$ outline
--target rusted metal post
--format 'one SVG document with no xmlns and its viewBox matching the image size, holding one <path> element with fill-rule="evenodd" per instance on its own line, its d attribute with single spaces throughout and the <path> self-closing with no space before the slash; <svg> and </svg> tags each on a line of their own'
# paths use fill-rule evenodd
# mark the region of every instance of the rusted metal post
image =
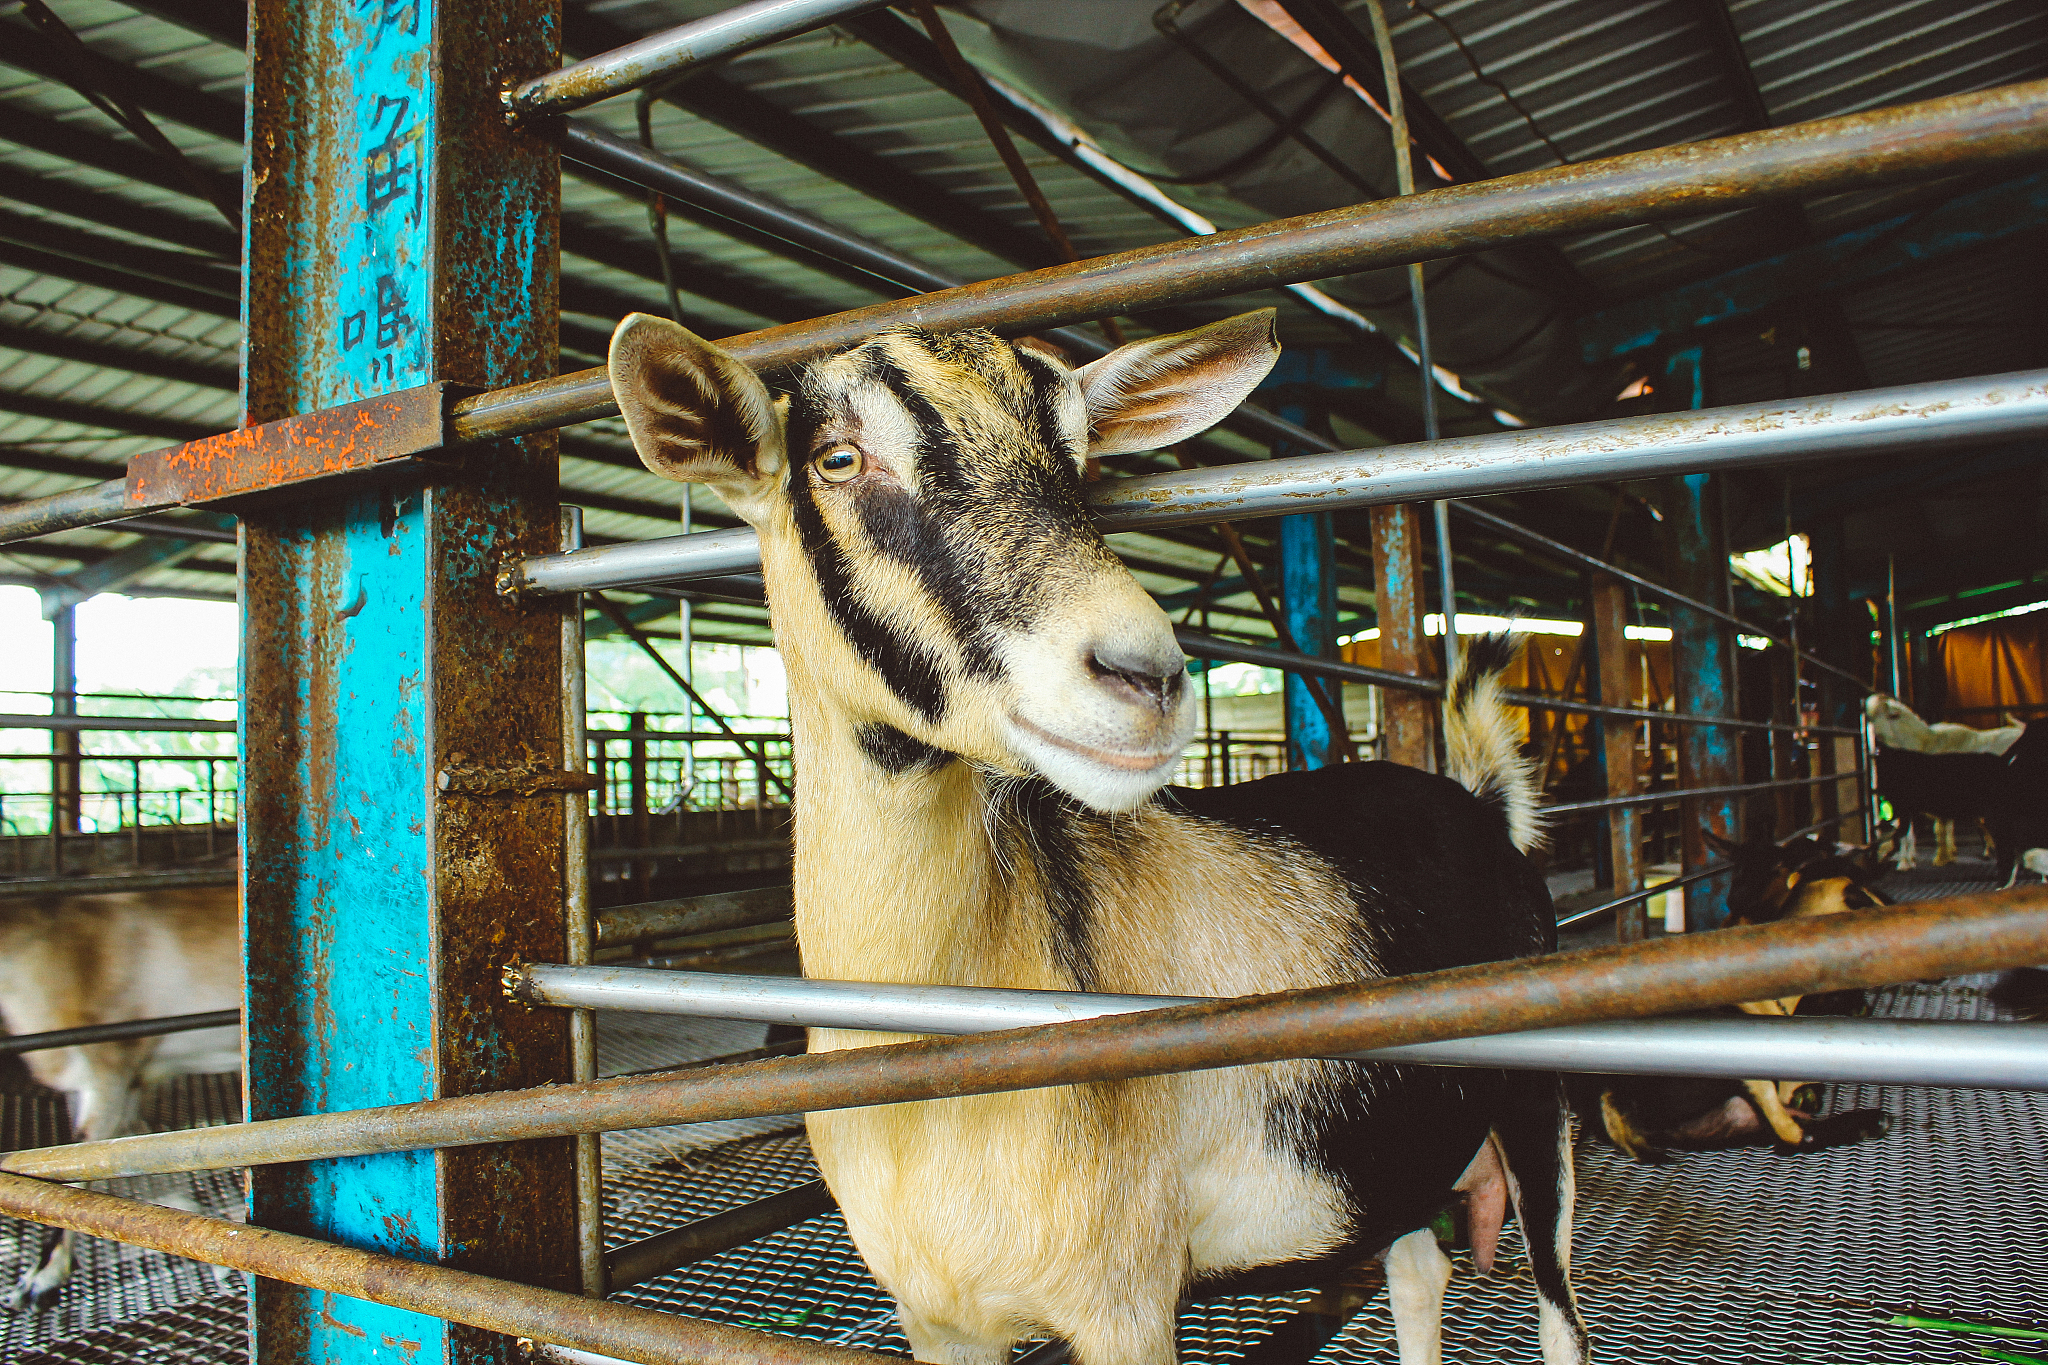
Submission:
<svg viewBox="0 0 2048 1365">
<path fill-rule="evenodd" d="M 1634 694 L 1626 638 L 1628 595 L 1623 583 L 1607 574 L 1592 575 L 1591 638 L 1582 645 L 1593 649 L 1597 671 L 1597 700 L 1608 706 L 1630 705 Z M 1606 815 L 1607 855 L 1615 896 L 1629 895 L 1642 887 L 1641 808 L 1630 806 L 1613 809 Z M 1634 795 L 1638 789 L 1635 756 L 1636 722 L 1607 716 L 1599 721 L 1606 794 L 1611 797 Z M 1646 904 L 1639 899 L 1616 909 L 1616 942 L 1634 942 L 1647 936 Z"/>
<path fill-rule="evenodd" d="M 1424 628 L 1422 581 L 1424 526 L 1422 509 L 1414 505 L 1373 507 L 1370 514 L 1375 578 L 1376 609 L 1382 668 L 1395 672 L 1431 677 L 1434 671 Z M 1384 693 L 1384 743 L 1381 755 L 1388 760 L 1428 770 L 1435 770 L 1436 703 L 1431 698 L 1389 689 Z"/>
<path fill-rule="evenodd" d="M 508 557 L 553 551 L 559 543 L 553 433 L 468 450 L 463 465 L 398 463 L 376 483 L 276 493 L 243 511 L 246 1028 L 249 1112 L 256 1120 L 570 1080 L 567 1016 L 543 1017 L 505 1002 L 496 977 L 507 958 L 564 944 L 562 790 L 493 790 L 491 773 L 564 768 L 559 617 L 502 599 L 494 579 Z M 498 90 L 558 64 L 553 0 L 256 0 L 250 19 L 245 417 L 250 426 L 356 402 L 419 428 L 431 451 L 448 384 L 488 388 L 546 379 L 557 365 L 557 159 L 551 147 L 505 127 Z M 570 1292 L 578 1290 L 574 1139 L 556 1138 L 432 1154 L 393 1154 L 254 1172 L 250 1200 L 257 1225 Z M 500 1359 L 504 1338 L 427 1315 L 259 1279 L 252 1309 L 254 1363 L 367 1361 L 397 1350 L 419 1365 Z M 192 479 L 263 480 L 224 452 L 220 465 L 181 471 Z M 305 452 L 253 446 L 287 480 Z"/>
<path fill-rule="evenodd" d="M 1700 474 L 1667 479 L 1662 498 L 1665 528 L 1669 541 L 1671 586 L 1726 613 L 1730 609 L 1728 555 L 1719 478 Z M 1671 609 L 1673 676 L 1677 709 L 1702 715 L 1735 715 L 1734 641 L 1725 623 L 1679 604 Z M 1725 786 L 1741 783 L 1740 748 L 1733 729 L 1709 726 L 1686 727 L 1678 737 L 1678 780 L 1680 788 Z M 1711 861 L 1705 834 L 1708 829 L 1725 838 L 1739 838 L 1736 800 L 1722 797 L 1689 799 L 1680 806 L 1681 864 L 1689 872 Z M 1696 348 L 1672 356 L 1667 372 L 1685 405 L 1697 411 L 1706 405 L 1706 381 L 1703 352 Z M 1693 882 L 1685 890 L 1687 927 L 1710 927 L 1718 923 L 1728 889 L 1724 877 Z"/>
<path fill-rule="evenodd" d="M 52 876 L 63 876 L 61 861 L 62 836 L 79 833 L 82 785 L 81 732 L 75 729 L 57 729 L 52 731 L 52 787 L 51 818 L 53 860 L 51 870 Z M 50 617 L 52 632 L 52 714 L 59 716 L 77 715 L 76 674 L 76 625 L 75 606 L 65 606 Z"/>
</svg>

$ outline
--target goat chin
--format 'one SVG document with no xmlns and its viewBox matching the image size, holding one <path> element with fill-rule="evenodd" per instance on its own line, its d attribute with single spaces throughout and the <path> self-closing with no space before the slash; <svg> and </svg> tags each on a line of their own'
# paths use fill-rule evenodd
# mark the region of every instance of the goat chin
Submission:
<svg viewBox="0 0 2048 1365">
<path fill-rule="evenodd" d="M 1103 813 L 1123 813 L 1136 809 L 1169 781 L 1194 729 L 1193 707 L 1184 705 L 1164 734 L 1153 737 L 1143 750 L 1114 742 L 1094 743 L 1020 716 L 1009 717 L 1006 740 L 1028 769 L 1082 805 Z"/>
</svg>

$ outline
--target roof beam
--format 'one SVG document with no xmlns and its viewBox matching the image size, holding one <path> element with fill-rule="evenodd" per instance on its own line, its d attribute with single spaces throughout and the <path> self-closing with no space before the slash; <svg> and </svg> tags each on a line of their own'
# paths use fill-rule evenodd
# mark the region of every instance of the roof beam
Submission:
<svg viewBox="0 0 2048 1365">
<path fill-rule="evenodd" d="M 1059 263 L 1049 244 L 1036 234 L 1017 229 L 996 216 L 867 150 L 849 137 L 832 131 L 708 70 L 669 90 L 663 100 L 787 159 L 1020 267 L 1036 268 Z M 579 58 L 625 45 L 639 36 L 579 6 L 568 6 L 564 14 L 564 49 Z"/>
<path fill-rule="evenodd" d="M 2048 172 L 2040 172 L 1954 198 L 1935 208 L 1913 212 L 1811 244 L 1646 298 L 1627 302 L 1578 319 L 1584 360 L 1596 363 L 1664 342 L 1679 334 L 1757 312 L 1800 296 L 1839 290 L 2048 224 Z"/>
<path fill-rule="evenodd" d="M 205 222 L 189 219 L 115 195 L 44 176 L 9 174 L 6 193 L 10 199 L 85 222 L 113 228 L 206 255 L 224 263 L 237 262 L 240 254 L 240 241 L 217 217 Z"/>
<path fill-rule="evenodd" d="M 1868 386 L 1868 372 L 1837 300 L 1817 293 L 1802 293 L 1799 320 L 1811 334 L 1818 363 L 1808 372 L 1815 392 L 1851 390 Z M 1777 124 L 1764 99 L 1727 0 L 1693 0 L 1693 7 L 1736 100 L 1737 106 L 1753 131 L 1768 129 Z M 1756 212 L 1794 249 L 1813 243 L 1818 235 L 1802 204 L 1790 201 L 1763 206 Z"/>
<path fill-rule="evenodd" d="M 63 160 L 90 167 L 126 179 L 197 198 L 190 183 L 175 165 L 132 144 L 115 140 L 111 135 L 91 132 L 79 126 L 0 104 L 0 138 Z M 201 175 L 214 175 L 217 188 L 224 193 L 239 193 L 239 177 L 199 168 Z"/>
<path fill-rule="evenodd" d="M 148 537 L 94 563 L 61 577 L 58 586 L 45 589 L 40 593 L 42 615 L 46 620 L 101 593 L 116 591 L 157 570 L 172 567 L 187 559 L 204 547 L 205 541 Z"/>
<path fill-rule="evenodd" d="M 196 292 L 203 292 L 238 306 L 240 283 L 238 268 L 224 267 L 215 260 L 135 244 L 0 209 L 0 242 L 26 247 L 77 261 L 84 265 L 109 267 L 144 279 Z"/>
<path fill-rule="evenodd" d="M 187 442 L 218 434 L 219 427 L 176 418 L 102 408 L 92 404 L 0 391 L 0 411 L 119 433 L 155 437 L 178 442 Z M 121 470 L 114 469 L 110 476 L 119 478 Z"/>
<path fill-rule="evenodd" d="M 0 239 L 0 263 L 36 273 L 105 289 L 228 320 L 239 322 L 238 301 L 105 267 Z"/>
<path fill-rule="evenodd" d="M 149 113 L 232 144 L 240 144 L 243 124 L 241 102 L 188 88 L 155 73 L 104 56 L 88 48 L 80 52 L 61 52 L 56 43 L 30 27 L 13 21 L 3 21 L 6 38 L 0 45 L 0 61 L 47 80 L 69 85 L 79 78 L 97 93 L 116 95 Z"/>
<path fill-rule="evenodd" d="M 0 321 L 0 346 L 29 354 L 46 356 L 229 392 L 239 389 L 239 371 L 233 363 L 225 361 L 215 363 L 161 355 L 138 347 L 123 346 L 104 341 L 89 341 L 49 329 L 26 327 Z"/>
<path fill-rule="evenodd" d="M 142 12 L 238 51 L 246 51 L 247 46 L 245 6 L 220 3 L 216 0 L 125 0 L 129 8 Z"/>
</svg>

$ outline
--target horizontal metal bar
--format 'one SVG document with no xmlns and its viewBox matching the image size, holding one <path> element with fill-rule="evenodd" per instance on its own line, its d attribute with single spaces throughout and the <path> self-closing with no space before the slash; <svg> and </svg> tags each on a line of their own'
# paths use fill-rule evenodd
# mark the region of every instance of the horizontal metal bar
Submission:
<svg viewBox="0 0 2048 1365">
<path fill-rule="evenodd" d="M 813 1180 L 712 1216 L 617 1248 L 606 1256 L 608 1292 L 616 1292 L 753 1241 L 758 1238 L 833 1211 L 838 1205 L 822 1180 Z"/>
<path fill-rule="evenodd" d="M 224 887 L 237 885 L 238 873 L 233 868 L 205 868 L 126 874 L 13 878 L 0 879 L 0 899 L 37 896 L 118 894 L 130 892 L 203 887 Z M 58 837 L 92 839 L 96 835 L 84 834 Z"/>
<path fill-rule="evenodd" d="M 687 858 L 719 853 L 768 852 L 791 847 L 787 836 L 777 836 L 675 845 L 660 845 L 640 848 L 626 847 L 609 847 L 593 849 L 589 857 L 595 862 L 624 862 L 665 858 Z"/>
<path fill-rule="evenodd" d="M 1741 1002 L 1996 969 L 2048 960 L 2048 885 L 1710 932 L 1384 980 L 1348 983 L 955 1039 L 921 1041 L 647 1077 L 628 1077 L 82 1143 L 0 1155 L 0 1169 L 64 1182 L 332 1158 L 884 1104 L 1100 1082 L 1616 1019 L 1641 1018 Z"/>
<path fill-rule="evenodd" d="M 1858 768 L 1842 772 L 1760 782 L 1667 790 L 1552 805 L 1539 808 L 1543 815 L 1558 815 L 1662 804 L 1685 799 L 1738 795 L 1792 787 L 1817 785 L 1838 781 L 1854 780 L 1863 774 L 1864 769 Z"/>
<path fill-rule="evenodd" d="M 1988 441 L 2023 432 L 2048 430 L 2048 369 L 2005 375 L 1526 430 L 1107 480 L 1088 485 L 1088 499 L 1104 531 L 1134 530 L 1518 491 L 1575 483 L 1783 465 Z M 518 569 L 521 591 L 556 593 L 681 581 L 759 569 L 758 540 L 749 527 L 529 558 Z"/>
<path fill-rule="evenodd" d="M 237 723 L 232 720 L 198 719 L 167 717 L 69 716 L 63 715 L 0 713 L 0 729 L 35 729 L 66 732 L 89 731 L 167 732 L 181 733 L 234 732 Z M 176 758 L 209 757 L 205 755 L 151 755 L 146 757 Z M 128 755 L 112 755 L 107 757 L 136 757 Z M 79 755 L 83 758 L 102 757 L 93 755 Z"/>
<path fill-rule="evenodd" d="M 1630 904 L 1730 872 L 1734 865 L 1726 862 L 1716 862 L 1680 876 L 1571 914 L 1557 920 L 1557 927 L 1562 929 L 1602 915 Z M 1862 813 L 1859 807 L 1797 829 L 1777 841 L 1781 846 L 1791 840 L 1838 823 Z"/>
<path fill-rule="evenodd" d="M 1778 1077 L 1881 1084 L 1953 1085 L 2048 1090 L 2048 1025 L 2030 1026 L 2017 1035 L 2005 1024 L 1840 1019 L 1688 1018 L 1605 1022 L 1328 1055 L 1332 1059 L 1462 1067 L 1736 1077 Z M 836 981 L 531 964 L 519 970 L 518 998 L 534 1004 L 686 1015 L 814 1027 L 914 1034 L 971 1034 L 1211 1002 L 1206 997 L 1175 997 Z"/>
<path fill-rule="evenodd" d="M 658 80 L 674 77 L 707 63 L 734 56 L 884 5 L 890 0 L 754 0 L 651 35 L 513 87 L 502 96 L 509 115 L 517 123 L 581 108 Z"/>
<path fill-rule="evenodd" d="M 799 249 L 854 268 L 905 293 L 935 292 L 968 286 L 970 281 L 692 167 L 659 152 L 580 121 L 569 121 L 562 129 L 562 149 L 567 158 L 660 193 L 665 197 L 789 243 Z M 1288 441 L 1304 449 L 1335 450 L 1337 443 L 1248 402 L 1222 421 L 1224 426 L 1268 443 Z M 1037 334 L 1062 346 L 1072 359 L 1092 359 L 1107 354 L 1111 347 L 1092 331 L 1060 326 Z"/>
<path fill-rule="evenodd" d="M 793 906 L 791 886 L 783 885 L 605 908 L 596 911 L 596 946 L 603 947 L 758 925 L 790 917 Z"/>
<path fill-rule="evenodd" d="M 0 1175 L 0 1214 L 222 1266 L 282 1282 L 397 1307 L 515 1337 L 539 1339 L 647 1365 L 686 1360 L 696 1365 L 898 1365 L 897 1358 L 775 1335 L 479 1275 L 425 1262 L 382 1255 L 323 1241 L 13 1175 Z"/>
<path fill-rule="evenodd" d="M 1294 651 L 1230 640 L 1179 626 L 1175 636 L 1192 658 L 1249 663 L 1291 672 L 1395 689 L 1441 698 L 1444 690 L 1441 681 L 1335 660 L 1322 659 Z M 1527 708 L 1646 721 L 1799 733 L 1858 734 L 1854 729 L 1813 726 L 1598 704 L 1511 689 L 1501 693 L 1507 703 Z"/>
<path fill-rule="evenodd" d="M 1621 580 L 1659 598 L 1713 618 L 1782 647 L 1793 648 L 1801 660 L 1863 686 L 1866 681 L 1828 661 L 1795 646 L 1793 641 L 1728 612 L 1641 576 L 1481 508 L 1454 499 L 1450 504 L 1453 510 L 1515 540 Z"/>
<path fill-rule="evenodd" d="M 1787 127 L 1664 148 L 1461 185 L 1111 255 L 733 337 L 720 344 L 764 372 L 786 368 L 855 343 L 889 326 L 916 325 L 943 332 L 985 325 L 1017 336 L 1080 321 L 1460 254 L 1523 240 L 1741 209 L 1779 200 L 1897 184 L 2026 162 L 2048 150 L 2048 80 Z M 454 406 L 453 429 L 458 441 L 490 440 L 617 414 L 602 367 L 463 399 Z"/>
<path fill-rule="evenodd" d="M 703 743 L 733 743 L 731 736 L 721 731 L 668 731 L 649 729 L 593 729 L 586 730 L 587 737 L 616 741 L 669 742 L 698 744 Z M 747 731 L 743 733 L 748 740 L 769 743 L 787 743 L 791 739 L 787 733 Z"/>
<path fill-rule="evenodd" d="M 0 1056 L 139 1038 L 154 1037 L 211 1028 L 239 1026 L 241 1015 L 239 1008 L 166 1017 L 123 1021 L 25 1035 L 0 1037 Z"/>
<path fill-rule="evenodd" d="M 11 542 L 67 531 L 108 524 L 144 514 L 148 509 L 128 507 L 126 478 L 118 478 L 0 507 L 0 541 Z"/>
</svg>

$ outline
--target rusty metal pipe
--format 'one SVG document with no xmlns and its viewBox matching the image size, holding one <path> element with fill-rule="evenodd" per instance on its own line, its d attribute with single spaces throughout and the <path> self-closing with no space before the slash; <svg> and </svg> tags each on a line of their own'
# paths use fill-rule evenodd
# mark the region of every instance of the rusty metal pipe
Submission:
<svg viewBox="0 0 2048 1365">
<path fill-rule="evenodd" d="M 327 1242 L 0 1173 L 0 1214 L 227 1267 L 287 1283 L 401 1308 L 516 1337 L 526 1337 L 650 1365 L 686 1360 L 695 1365 L 901 1365 L 892 1357 L 840 1348 L 589 1298 L 332 1244 Z"/>
<path fill-rule="evenodd" d="M 501 94 L 508 118 L 516 123 L 547 115 L 558 115 L 662 79 L 671 78 L 709 62 L 736 55 L 881 7 L 890 0 L 753 0 L 646 37 L 528 81 Z"/>
<path fill-rule="evenodd" d="M 1999 892 L 1463 968 L 1389 980 L 1352 983 L 971 1037 L 866 1048 L 686 1073 L 613 1079 L 30 1150 L 0 1156 L 0 1170 L 69 1181 L 309 1160 L 873 1105 L 1125 1079 L 1619 1018 L 1637 1018 L 1751 1000 L 1852 988 L 2048 961 L 2048 884 Z"/>
<path fill-rule="evenodd" d="M 792 889 L 787 883 L 774 886 L 612 907 L 596 912 L 596 944 L 601 947 L 701 934 L 721 930 L 750 927 L 788 918 L 792 912 Z"/>
<path fill-rule="evenodd" d="M 679 1267 L 714 1256 L 834 1210 L 838 1206 L 822 1180 L 813 1180 L 685 1225 L 619 1247 L 606 1256 L 609 1291 L 613 1292 L 654 1279 Z"/>
<path fill-rule="evenodd" d="M 1465 184 L 1128 251 L 727 338 L 719 344 L 761 371 L 783 369 L 859 342 L 886 327 L 913 324 L 941 332 L 986 326 L 1012 334 L 1390 266 L 1447 257 L 1519 241 L 1740 209 L 1779 200 L 1885 186 L 2021 163 L 2048 153 L 2048 80 Z M 454 406 L 454 432 L 459 441 L 490 440 L 617 414 L 602 367 L 463 399 Z"/>
</svg>

